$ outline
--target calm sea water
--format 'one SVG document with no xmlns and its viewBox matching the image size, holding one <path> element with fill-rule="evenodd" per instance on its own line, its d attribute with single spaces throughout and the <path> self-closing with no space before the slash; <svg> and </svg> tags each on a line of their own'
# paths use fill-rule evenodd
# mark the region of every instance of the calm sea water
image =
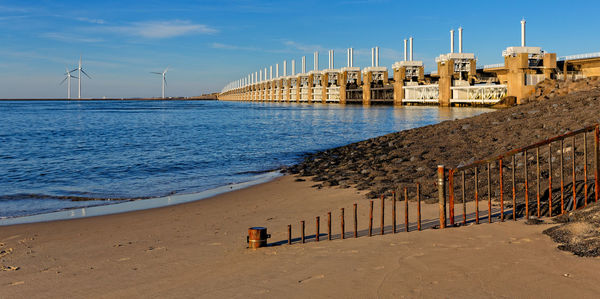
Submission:
<svg viewBox="0 0 600 299">
<path fill-rule="evenodd" d="M 444 120 L 469 117 L 489 110 L 482 108 L 393 107 L 385 106 L 364 108 L 360 106 L 278 104 L 205 101 L 105 101 L 83 102 L 51 101 L 47 102 L 0 102 L 0 217 L 14 217 L 117 202 L 127 199 L 158 197 L 173 194 L 187 194 L 199 192 L 230 184 L 255 180 L 264 172 L 298 162 L 304 154 L 337 146 L 401 130 L 437 123 Z"/>
</svg>

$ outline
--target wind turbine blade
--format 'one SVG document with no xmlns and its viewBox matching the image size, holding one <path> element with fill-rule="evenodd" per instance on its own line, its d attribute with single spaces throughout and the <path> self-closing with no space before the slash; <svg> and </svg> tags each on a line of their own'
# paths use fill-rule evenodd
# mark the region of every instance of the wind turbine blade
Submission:
<svg viewBox="0 0 600 299">
<path fill-rule="evenodd" d="M 162 73 L 156 72 L 150 72 L 150 73 L 162 75 Z"/>
<path fill-rule="evenodd" d="M 167 73 L 168 70 L 170 66 L 168 66 L 163 72 L 163 73 Z"/>
<path fill-rule="evenodd" d="M 77 68 L 75 69 L 74 69 L 68 72 L 74 72 L 78 70 Z"/>
<path fill-rule="evenodd" d="M 62 85 L 68 78 L 69 77 L 65 77 L 59 84 L 60 85 Z"/>
<path fill-rule="evenodd" d="M 81 72 L 86 75 L 89 79 L 92 79 L 82 68 Z"/>
</svg>

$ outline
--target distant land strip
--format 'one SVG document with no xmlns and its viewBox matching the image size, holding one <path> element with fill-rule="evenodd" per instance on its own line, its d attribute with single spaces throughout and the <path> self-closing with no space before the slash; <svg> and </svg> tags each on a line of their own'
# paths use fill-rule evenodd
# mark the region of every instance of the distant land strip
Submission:
<svg viewBox="0 0 600 299">
<path fill-rule="evenodd" d="M 209 95 L 205 95 L 193 97 L 170 97 L 162 98 L 158 97 L 152 98 L 86 98 L 78 99 L 56 98 L 29 98 L 7 99 L 0 99 L 0 101 L 111 101 L 115 100 L 124 101 L 166 101 L 164 100 L 173 101 L 182 101 L 205 100 L 217 100 L 217 94 L 211 94 Z"/>
</svg>

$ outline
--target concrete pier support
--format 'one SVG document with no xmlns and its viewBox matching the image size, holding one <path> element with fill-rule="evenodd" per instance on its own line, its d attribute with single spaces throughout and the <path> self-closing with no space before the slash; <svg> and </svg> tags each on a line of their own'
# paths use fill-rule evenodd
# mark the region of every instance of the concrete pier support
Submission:
<svg viewBox="0 0 600 299">
<path fill-rule="evenodd" d="M 454 70 L 454 62 L 451 58 L 450 60 L 442 61 L 438 62 L 438 71 L 439 79 L 438 83 L 439 91 L 439 106 L 450 106 L 450 101 L 452 97 L 451 86 L 452 88 L 452 82 Z"/>
<path fill-rule="evenodd" d="M 312 91 L 314 76 L 314 74 L 309 74 L 308 77 L 308 96 L 307 94 L 308 99 L 307 100 L 310 105 L 313 101 L 312 100 Z"/>
<path fill-rule="evenodd" d="M 401 61 L 397 62 L 392 66 L 393 72 L 394 84 L 393 82 L 394 90 L 394 105 L 402 105 L 403 101 L 405 97 L 404 87 L 408 81 L 417 84 L 424 81 L 424 67 L 422 61 Z"/>
<path fill-rule="evenodd" d="M 323 73 L 321 76 L 321 83 L 320 83 L 322 87 L 321 94 L 321 101 L 324 105 L 327 101 L 328 82 L 329 75 L 327 72 L 323 72 Z"/>
<path fill-rule="evenodd" d="M 362 85 L 363 93 L 363 98 L 362 105 L 367 106 L 371 105 L 371 90 L 372 72 L 369 71 L 365 72 L 363 70 L 363 78 L 364 80 Z"/>
</svg>

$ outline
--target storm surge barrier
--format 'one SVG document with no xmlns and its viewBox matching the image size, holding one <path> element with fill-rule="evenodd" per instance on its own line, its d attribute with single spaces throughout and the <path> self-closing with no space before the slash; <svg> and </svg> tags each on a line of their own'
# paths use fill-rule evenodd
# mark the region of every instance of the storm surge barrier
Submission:
<svg viewBox="0 0 600 299">
<path fill-rule="evenodd" d="M 325 230 L 321 231 L 321 215 L 314 218 L 314 233 L 306 234 L 306 220 L 299 221 L 299 236 L 293 236 L 291 223 L 287 228 L 287 240 L 272 242 L 269 246 L 300 244 L 308 242 L 318 242 L 323 239 L 345 239 L 402 232 L 419 231 L 426 229 L 442 229 L 480 223 L 484 221 L 491 223 L 499 221 L 548 217 L 557 216 L 587 206 L 590 202 L 598 202 L 599 188 L 599 144 L 600 136 L 599 125 L 597 124 L 544 140 L 530 145 L 515 149 L 481 160 L 447 169 L 442 165 L 438 166 L 436 183 L 438 192 L 439 220 L 432 217 L 422 221 L 421 188 L 419 183 L 393 191 L 388 197 L 381 195 L 379 207 L 374 206 L 375 201 L 371 200 L 367 204 L 369 211 L 366 227 L 359 229 L 358 203 L 353 203 L 350 221 L 347 229 L 345 208 L 339 209 L 339 224 L 334 224 L 336 218 L 330 210 L 325 216 L 327 220 Z M 374 214 L 379 210 L 379 224 L 374 223 Z M 386 209 L 391 209 L 390 217 L 386 219 Z M 386 206 L 387 198 L 391 203 Z M 409 214 L 413 220 L 409 221 Z M 460 202 L 457 200 L 460 193 Z"/>
</svg>

